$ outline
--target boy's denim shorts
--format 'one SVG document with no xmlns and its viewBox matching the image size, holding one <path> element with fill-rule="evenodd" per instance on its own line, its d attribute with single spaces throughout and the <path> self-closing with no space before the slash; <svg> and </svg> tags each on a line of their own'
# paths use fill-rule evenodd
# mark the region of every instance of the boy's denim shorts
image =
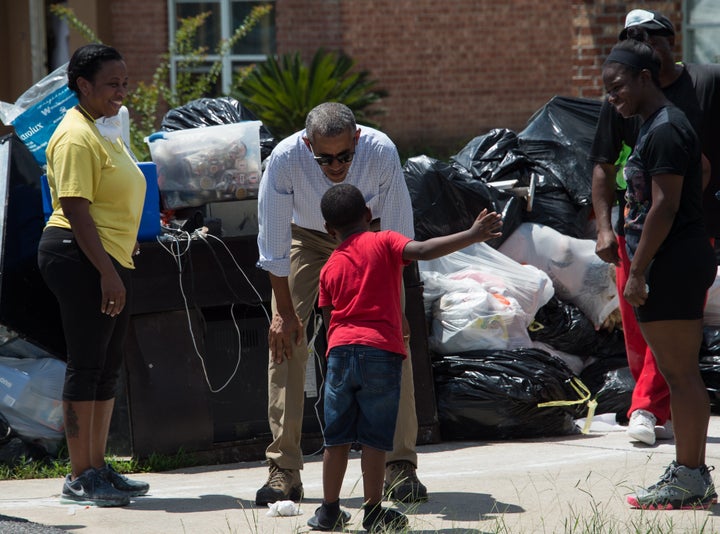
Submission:
<svg viewBox="0 0 720 534">
<path fill-rule="evenodd" d="M 325 421 L 324 436 L 325 446 L 336 446 L 350 444 L 356 442 L 380 450 L 389 451 L 393 450 L 393 438 L 396 424 L 400 394 L 402 355 L 363 345 L 349 345 L 332 348 L 328 355 L 327 375 L 324 388 L 324 413 Z"/>
</svg>

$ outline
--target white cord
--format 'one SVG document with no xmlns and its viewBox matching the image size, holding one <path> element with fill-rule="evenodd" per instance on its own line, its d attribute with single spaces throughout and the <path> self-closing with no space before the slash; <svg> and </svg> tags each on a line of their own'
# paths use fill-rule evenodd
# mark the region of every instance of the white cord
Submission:
<svg viewBox="0 0 720 534">
<path fill-rule="evenodd" d="M 310 353 L 314 355 L 319 370 L 321 375 L 321 380 L 318 397 L 313 406 L 314 412 L 321 432 L 323 445 L 317 450 L 309 455 L 312 456 L 319 454 L 323 451 L 324 445 L 324 430 L 321 418 L 319 412 L 319 405 L 323 398 L 325 376 L 323 370 L 323 358 L 325 358 L 325 354 L 320 354 L 316 349 L 315 343 L 323 322 L 322 315 L 313 311 L 313 334 L 308 343 L 308 349 Z M 311 346 L 313 350 L 309 350 Z"/>
<path fill-rule="evenodd" d="M 262 297 L 256 287 L 254 286 L 245 272 L 238 263 L 232 252 L 223 240 L 211 234 L 199 234 L 197 235 L 207 242 L 207 237 L 211 237 L 220 243 L 224 248 L 238 270 L 243 276 L 257 297 L 269 325 L 271 322 L 270 316 L 266 308 L 262 303 L 263 301 Z"/>
<path fill-rule="evenodd" d="M 204 377 L 209 389 L 213 393 L 218 393 L 224 390 L 234 378 L 239 368 L 241 362 L 242 348 L 242 342 L 241 335 L 237 320 L 234 314 L 234 302 L 230 308 L 231 318 L 237 334 L 238 344 L 238 354 L 234 370 L 230 376 L 220 388 L 214 388 L 211 383 L 207 371 L 205 360 L 202 354 L 200 353 L 192 327 L 192 320 L 190 315 L 189 306 L 182 279 L 183 275 L 182 258 L 190 249 L 191 235 L 187 232 L 181 232 L 185 245 L 184 250 L 180 251 L 180 238 L 165 233 L 166 239 L 171 241 L 169 246 L 158 237 L 157 240 L 163 248 L 172 256 L 176 263 L 178 270 L 178 282 L 181 295 L 183 300 L 189 332 L 195 352 L 201 363 Z M 196 232 L 192 235 L 201 236 L 200 232 Z M 250 284 L 255 293 L 259 295 L 256 289 Z M 176 248 L 177 252 L 173 251 L 173 244 Z M 250 283 L 244 273 L 246 280 Z"/>
</svg>

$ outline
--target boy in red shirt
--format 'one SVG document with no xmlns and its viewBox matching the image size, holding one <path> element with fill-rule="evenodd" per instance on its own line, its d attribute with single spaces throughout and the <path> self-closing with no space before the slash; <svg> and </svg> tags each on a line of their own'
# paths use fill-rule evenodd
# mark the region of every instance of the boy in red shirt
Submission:
<svg viewBox="0 0 720 534">
<path fill-rule="evenodd" d="M 394 231 L 369 232 L 372 215 L 360 191 L 350 184 L 339 184 L 328 190 L 321 199 L 321 209 L 327 231 L 340 243 L 320 272 L 319 302 L 327 328 L 328 350 L 328 367 L 324 390 L 325 444 L 323 463 L 323 502 L 307 524 L 315 530 L 330 530 L 341 527 L 349 521 L 350 515 L 339 507 L 339 497 L 352 443 L 359 442 L 362 446 L 361 468 L 363 473 L 364 511 L 363 528 L 372 532 L 405 528 L 408 519 L 400 512 L 381 507 L 382 501 L 386 451 L 392 450 L 400 390 L 401 362 L 407 356 L 406 345 L 410 333 L 401 308 L 402 268 L 414 260 L 429 260 L 454 252 L 472 244 L 500 236 L 501 215 L 483 210 L 468 230 L 418 243 Z"/>
</svg>

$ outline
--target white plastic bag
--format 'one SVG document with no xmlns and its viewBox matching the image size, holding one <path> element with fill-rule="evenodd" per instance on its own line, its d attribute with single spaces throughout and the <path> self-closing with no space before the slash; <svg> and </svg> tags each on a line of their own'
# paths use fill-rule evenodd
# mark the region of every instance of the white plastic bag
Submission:
<svg viewBox="0 0 720 534">
<path fill-rule="evenodd" d="M 0 411 L 6 418 L 11 426 L 20 436 L 31 439 L 59 439 L 63 437 L 63 429 L 62 394 L 66 364 L 54 358 L 22 358 L 0 357 Z"/>
<path fill-rule="evenodd" d="M 523 223 L 504 241 L 499 250 L 519 263 L 533 265 L 548 274 L 553 283 L 558 298 L 576 305 L 593 323 L 596 329 L 601 328 L 610 315 L 619 305 L 614 276 L 614 266 L 603 262 L 595 253 L 595 241 L 575 238 L 565 235 L 550 227 L 534 223 Z"/>
<path fill-rule="evenodd" d="M 429 343 L 431 348 L 438 353 L 447 354 L 472 350 L 493 349 L 511 349 L 531 346 L 527 328 L 539 308 L 553 296 L 552 283 L 546 274 L 531 266 L 522 266 L 485 244 L 481 243 L 435 260 L 419 262 L 419 268 L 424 285 L 424 297 L 427 311 L 432 314 L 433 319 Z"/>
<path fill-rule="evenodd" d="M 0 121 L 7 125 L 12 125 L 19 138 L 23 141 L 38 163 L 43 167 L 46 163 L 45 150 L 50 139 L 57 126 L 64 116 L 66 111 L 78 103 L 77 97 L 67 86 L 67 63 L 43 78 L 23 93 L 14 104 L 0 102 Z"/>
</svg>

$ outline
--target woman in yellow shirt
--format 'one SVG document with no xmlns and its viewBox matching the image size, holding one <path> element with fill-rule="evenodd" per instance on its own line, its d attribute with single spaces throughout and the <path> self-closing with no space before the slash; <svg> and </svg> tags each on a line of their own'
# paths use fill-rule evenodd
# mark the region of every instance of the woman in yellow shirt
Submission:
<svg viewBox="0 0 720 534">
<path fill-rule="evenodd" d="M 67 366 L 63 394 L 64 423 L 71 468 L 63 486 L 61 501 L 102 506 L 122 506 L 128 504 L 130 497 L 145 494 L 149 488 L 148 484 L 127 479 L 105 462 L 106 445 L 123 354 L 123 347 L 130 320 L 131 274 L 134 253 L 139 253 L 137 238 L 145 192 L 145 179 L 122 141 L 120 129 L 107 124 L 107 119 L 117 115 L 127 91 L 127 70 L 121 55 L 108 45 L 92 44 L 76 49 L 68 66 L 68 87 L 78 96 L 79 104 L 68 111 L 54 133 L 47 147 L 47 172 L 52 198 L 53 210 L 39 244 L 38 263 L 44 279 L 59 301 L 67 350 Z"/>
</svg>

